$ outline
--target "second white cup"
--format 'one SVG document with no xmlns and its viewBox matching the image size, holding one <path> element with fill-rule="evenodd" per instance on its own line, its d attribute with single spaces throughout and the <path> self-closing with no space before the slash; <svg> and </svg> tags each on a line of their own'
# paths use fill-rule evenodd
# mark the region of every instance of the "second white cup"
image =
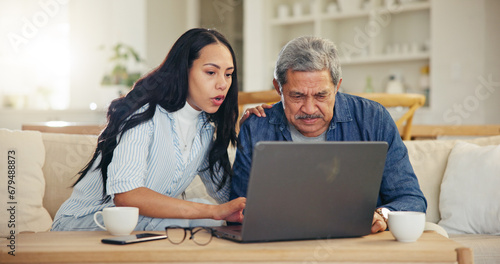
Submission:
<svg viewBox="0 0 500 264">
<path fill-rule="evenodd" d="M 403 242 L 414 242 L 420 237 L 424 230 L 426 218 L 425 217 L 425 213 L 420 212 L 404 211 L 393 211 L 388 213 L 388 225 L 389 229 L 392 234 L 398 241 Z"/>
<path fill-rule="evenodd" d="M 95 213 L 94 218 L 95 223 L 101 228 L 108 231 L 113 235 L 129 235 L 135 228 L 138 222 L 139 210 L 137 207 L 107 207 L 102 210 Z M 100 224 L 96 217 L 101 214 L 104 222 L 104 226 Z"/>
</svg>

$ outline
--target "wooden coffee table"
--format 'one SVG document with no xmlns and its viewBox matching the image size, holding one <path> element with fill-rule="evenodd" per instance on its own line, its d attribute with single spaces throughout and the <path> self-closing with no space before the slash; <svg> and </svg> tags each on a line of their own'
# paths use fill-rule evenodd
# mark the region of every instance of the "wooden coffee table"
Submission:
<svg viewBox="0 0 500 264">
<path fill-rule="evenodd" d="M 455 263 L 473 263 L 471 250 L 434 232 L 425 232 L 417 242 L 411 243 L 403 243 L 395 241 L 390 232 L 384 232 L 359 238 L 296 241 L 242 244 L 221 239 L 214 238 L 211 243 L 205 246 L 199 246 L 191 241 L 186 241 L 180 245 L 173 245 L 167 240 L 162 240 L 126 245 L 114 245 L 102 244 L 99 240 L 111 236 L 106 232 L 48 232 L 44 233 L 28 233 L 18 235 L 15 242 L 15 256 L 9 255 L 8 240 L 1 240 L 1 248 L 0 263 L 94 263 L 161 262 L 216 263 L 254 262 L 277 263 L 329 263 L 352 262 L 375 263 L 400 262 Z"/>
</svg>

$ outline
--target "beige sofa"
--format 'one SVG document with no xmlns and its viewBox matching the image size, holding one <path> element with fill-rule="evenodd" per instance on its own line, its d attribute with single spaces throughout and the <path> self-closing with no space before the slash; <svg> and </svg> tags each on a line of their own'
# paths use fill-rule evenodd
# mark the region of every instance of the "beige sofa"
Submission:
<svg viewBox="0 0 500 264">
<path fill-rule="evenodd" d="M 405 143 L 409 151 L 410 158 L 428 203 L 427 219 L 429 227 L 472 249 L 476 263 L 500 263 L 500 235 L 471 234 L 470 230 L 476 233 L 489 232 L 494 234 L 500 230 L 500 214 L 494 215 L 500 211 L 500 201 L 498 191 L 491 193 L 491 189 L 497 190 L 498 186 L 490 187 L 499 181 L 487 177 L 488 164 L 497 169 L 500 159 L 495 153 L 500 153 L 500 136 L 467 140 L 467 144 L 454 140 L 441 140 L 409 141 Z M 12 150 L 16 153 L 10 156 L 16 159 L 13 181 L 9 183 L 4 176 L 0 185 L 0 204 L 5 205 L 9 202 L 15 202 L 13 210 L 0 210 L 0 237 L 8 237 L 13 228 L 5 224 L 14 217 L 17 233 L 29 231 L 40 232 L 48 230 L 59 207 L 71 193 L 71 185 L 76 180 L 75 175 L 88 161 L 96 145 L 97 136 L 42 133 L 33 131 L 13 131 L 0 129 L 0 160 L 2 172 Z M 197 197 L 208 198 L 200 180 L 197 178 L 186 191 L 188 198 Z M 462 181 L 463 173 L 474 178 L 473 184 L 465 185 L 466 191 L 459 191 L 464 187 L 455 181 Z M 457 164 L 458 172 L 446 167 L 451 164 Z M 470 233 L 457 235 L 461 228 Z M 499 179 L 500 171 L 492 173 Z M 496 218 L 496 222 L 492 224 L 487 221 Z M 14 190 L 11 201 L 8 194 Z M 480 155 L 476 151 L 483 151 L 485 155 Z M 484 205 L 484 199 L 492 201 Z M 467 170 L 477 171 L 479 173 L 471 173 Z M 463 162 L 464 157 L 469 163 Z M 449 233 L 442 232 L 445 228 Z M 488 145 L 492 147 L 478 147 Z M 475 162 L 478 158 L 482 162 Z"/>
</svg>

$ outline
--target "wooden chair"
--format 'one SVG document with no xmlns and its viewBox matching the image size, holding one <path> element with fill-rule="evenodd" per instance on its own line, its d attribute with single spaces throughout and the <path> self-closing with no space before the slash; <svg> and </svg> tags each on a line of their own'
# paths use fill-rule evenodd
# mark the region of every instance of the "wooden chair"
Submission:
<svg viewBox="0 0 500 264">
<path fill-rule="evenodd" d="M 246 92 L 241 92 L 241 90 L 238 94 L 238 106 L 240 115 L 243 114 L 244 106 L 248 104 L 274 103 L 280 101 L 281 99 L 280 95 L 275 91 L 277 90 L 270 90 L 266 91 Z"/>
<path fill-rule="evenodd" d="M 396 121 L 401 137 L 405 140 L 410 140 L 411 136 L 412 122 L 415 111 L 425 104 L 425 96 L 420 94 L 396 94 L 374 93 L 361 93 L 356 95 L 378 102 L 387 108 L 394 107 L 403 107 L 408 108 L 407 112 Z M 267 90 L 269 91 L 247 92 L 239 92 L 238 96 L 239 112 L 242 115 L 244 108 L 245 105 L 250 104 L 273 103 L 279 101 L 281 98 L 275 90 Z"/>
<path fill-rule="evenodd" d="M 436 139 L 439 137 L 475 137 L 496 136 L 500 135 L 500 124 L 488 124 L 484 125 L 414 125 L 412 128 L 412 139 Z"/>
<path fill-rule="evenodd" d="M 239 115 L 242 116 L 245 106 L 245 105 L 254 104 L 261 104 L 266 103 L 266 104 L 278 102 L 281 98 L 279 94 L 274 90 L 261 91 L 251 92 L 244 92 L 240 91 L 238 94 L 238 105 Z M 239 134 L 239 127 L 240 127 L 239 123 L 240 119 L 238 119 L 238 123 L 236 126 L 236 130 Z"/>
<path fill-rule="evenodd" d="M 414 114 L 417 109 L 424 105 L 426 99 L 424 95 L 418 94 L 397 94 L 375 93 L 360 93 L 355 95 L 369 99 L 377 102 L 381 104 L 386 108 L 395 107 L 404 107 L 409 109 L 397 120 L 395 122 L 400 132 L 400 134 L 403 140 L 410 140 L 412 133 L 412 123 Z"/>
</svg>

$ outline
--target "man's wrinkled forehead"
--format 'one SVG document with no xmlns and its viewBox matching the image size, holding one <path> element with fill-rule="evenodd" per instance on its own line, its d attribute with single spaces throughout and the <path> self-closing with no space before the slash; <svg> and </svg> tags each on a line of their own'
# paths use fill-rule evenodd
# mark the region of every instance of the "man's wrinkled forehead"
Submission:
<svg viewBox="0 0 500 264">
<path fill-rule="evenodd" d="M 332 84 L 334 84 L 333 82 L 333 78 L 330 73 L 328 68 L 323 68 L 325 69 L 317 70 L 310 70 L 292 69 L 288 69 L 286 72 L 286 78 L 284 83 L 280 83 L 280 85 L 282 85 L 286 84 L 289 80 L 290 75 L 291 73 L 300 72 L 318 72 L 327 71 L 329 73 Z"/>
</svg>

